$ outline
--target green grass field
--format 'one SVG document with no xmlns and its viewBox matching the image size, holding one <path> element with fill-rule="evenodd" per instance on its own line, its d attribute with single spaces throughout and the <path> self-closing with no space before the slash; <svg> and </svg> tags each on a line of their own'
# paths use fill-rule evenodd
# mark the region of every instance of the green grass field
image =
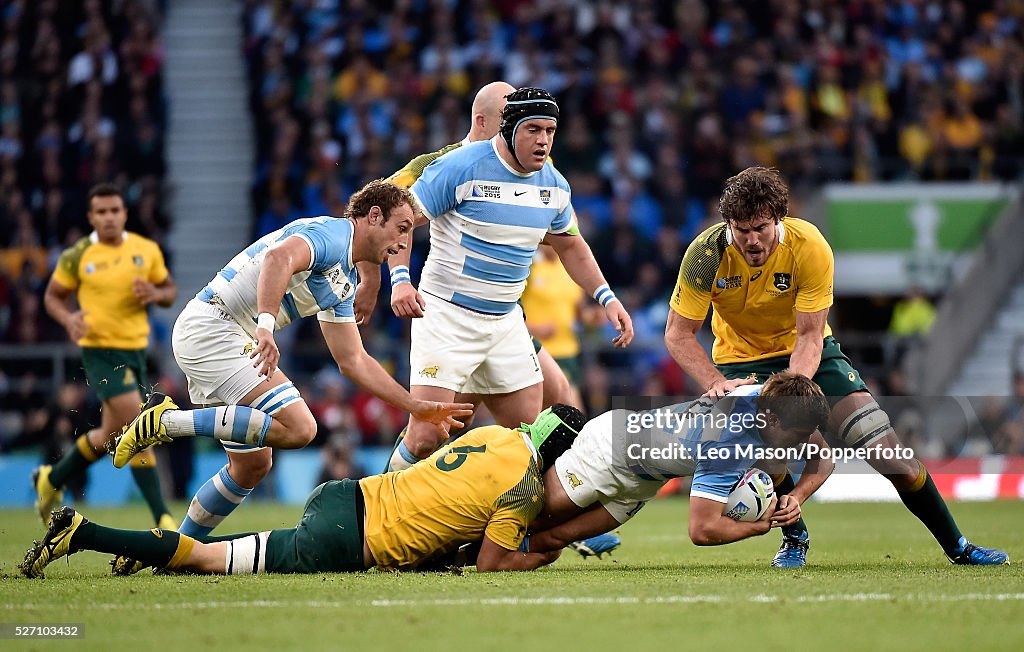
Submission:
<svg viewBox="0 0 1024 652">
<path fill-rule="evenodd" d="M 143 649 L 212 650 L 216 646 L 253 649 L 340 650 L 509 650 L 531 645 L 574 652 L 615 649 L 657 649 L 704 650 L 755 644 L 760 649 L 897 650 L 1024 650 L 1024 501 L 953 505 L 963 530 L 977 542 L 1006 548 L 1016 565 L 996 568 L 951 567 L 922 526 L 898 504 L 811 504 L 805 509 L 813 537 L 809 567 L 798 571 L 773 570 L 767 565 L 778 544 L 778 534 L 727 546 L 699 549 L 688 542 L 685 500 L 656 501 L 621 531 L 625 544 L 612 558 L 584 560 L 569 551 L 551 568 L 532 573 L 446 575 L 365 573 L 345 575 L 236 577 L 152 576 L 148 570 L 132 578 L 110 577 L 106 557 L 88 551 L 50 565 L 44 581 L 17 577 L 17 563 L 42 528 L 31 511 L 0 511 L 0 623 L 72 622 L 84 624 L 85 638 L 73 641 L 0 641 L 0 649 L 55 649 L 139 650 Z M 239 510 L 217 533 L 274 528 L 295 523 L 300 507 L 252 503 Z M 94 521 L 121 527 L 149 526 L 143 508 L 83 510 Z"/>
</svg>

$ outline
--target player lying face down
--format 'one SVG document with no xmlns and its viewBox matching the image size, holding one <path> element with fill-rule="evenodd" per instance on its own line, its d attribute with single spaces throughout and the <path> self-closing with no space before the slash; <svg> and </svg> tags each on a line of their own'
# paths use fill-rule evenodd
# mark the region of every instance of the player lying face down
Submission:
<svg viewBox="0 0 1024 652">
<path fill-rule="evenodd" d="M 54 512 L 44 538 L 28 551 L 20 569 L 27 577 L 41 577 L 45 567 L 55 559 L 84 550 L 127 556 L 157 568 L 212 574 L 299 573 L 358 571 L 373 567 L 398 570 L 415 569 L 428 558 L 455 551 L 461 544 L 480 542 L 477 566 L 479 571 L 531 570 L 555 561 L 560 552 L 526 553 L 518 551 L 530 523 L 541 511 L 545 499 L 542 475 L 571 444 L 586 420 L 577 409 L 559 404 L 541 413 L 533 423 L 514 430 L 497 426 L 479 427 L 407 470 L 356 480 L 331 481 L 316 488 L 308 499 L 299 524 L 293 528 L 216 537 L 194 538 L 168 530 L 129 531 L 110 528 L 90 522 L 69 506 Z"/>
<path fill-rule="evenodd" d="M 782 503 L 768 509 L 762 521 L 738 522 L 723 513 L 731 488 L 753 462 L 734 453 L 749 445 L 773 449 L 794 448 L 807 441 L 828 448 L 816 427 L 827 418 L 828 404 L 819 387 L 802 375 L 780 372 L 761 385 L 749 385 L 716 403 L 707 397 L 670 408 L 688 428 L 661 433 L 649 429 L 630 434 L 628 423 L 637 421 L 623 410 L 605 413 L 587 423 L 569 451 L 558 459 L 544 475 L 546 497 L 544 513 L 531 526 L 528 549 L 534 552 L 557 550 L 572 542 L 607 532 L 630 520 L 672 477 L 693 477 L 689 513 L 689 536 L 696 545 L 715 545 L 733 542 L 793 523 L 800 517 L 800 504 L 822 484 L 835 466 L 829 459 L 809 459 L 795 491 L 782 498 Z M 679 452 L 679 459 L 652 459 L 643 452 L 670 447 Z M 757 463 L 769 473 L 781 474 L 785 463 L 776 463 L 775 468 Z M 730 460 L 712 456 L 715 450 L 733 451 Z M 719 427 L 725 422 L 739 426 Z"/>
</svg>

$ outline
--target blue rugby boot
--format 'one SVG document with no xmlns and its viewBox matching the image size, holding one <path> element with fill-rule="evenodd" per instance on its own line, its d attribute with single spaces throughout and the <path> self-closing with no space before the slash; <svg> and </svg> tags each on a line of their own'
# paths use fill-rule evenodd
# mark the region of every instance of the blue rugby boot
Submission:
<svg viewBox="0 0 1024 652">
<path fill-rule="evenodd" d="M 584 557 L 595 556 L 599 558 L 606 553 L 610 553 L 620 547 L 621 543 L 621 538 L 615 534 L 611 533 L 606 533 L 568 544 L 569 548 L 573 549 Z"/>
<path fill-rule="evenodd" d="M 805 530 L 796 536 L 783 536 L 783 541 L 781 547 L 771 562 L 772 567 L 781 568 L 798 568 L 806 565 L 806 557 L 809 546 L 809 533 Z"/>
<path fill-rule="evenodd" d="M 971 543 L 965 537 L 961 536 L 958 542 L 958 548 L 951 553 L 946 553 L 952 564 L 961 565 L 1009 565 L 1010 561 L 1007 553 L 997 549 L 981 547 Z"/>
</svg>

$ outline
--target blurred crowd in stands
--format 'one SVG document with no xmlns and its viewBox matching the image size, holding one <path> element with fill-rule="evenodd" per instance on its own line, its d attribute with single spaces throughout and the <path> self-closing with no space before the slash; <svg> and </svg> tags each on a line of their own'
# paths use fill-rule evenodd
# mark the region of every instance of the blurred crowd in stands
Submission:
<svg viewBox="0 0 1024 652">
<path fill-rule="evenodd" d="M 794 214 L 799 214 L 799 197 L 827 181 L 955 180 L 1018 181 L 1024 171 L 1024 9 L 1012 0 L 631 0 L 243 0 L 241 15 L 257 156 L 253 168 L 253 238 L 301 216 L 342 213 L 349 194 L 369 180 L 388 175 L 414 156 L 462 139 L 469 128 L 469 105 L 478 87 L 493 80 L 545 87 L 559 99 L 562 112 L 553 160 L 570 182 L 581 226 L 610 282 L 634 318 L 638 339 L 627 353 L 613 352 L 601 326 L 582 326 L 582 397 L 590 411 L 606 409 L 615 394 L 673 395 L 695 390 L 667 355 L 661 342 L 668 297 L 685 247 L 704 225 L 718 219 L 716 204 L 722 180 L 752 164 L 778 166 L 795 190 Z M 57 253 L 88 232 L 83 193 L 96 182 L 113 181 L 126 191 L 130 228 L 162 243 L 167 229 L 164 144 L 167 120 L 160 27 L 163 3 L 138 0 L 0 0 L 0 343 L 62 342 L 66 335 L 43 313 L 40 298 Z M 323 426 L 319 443 L 389 444 L 405 418 L 323 367 L 323 350 L 304 345 L 319 338 L 309 325 L 294 329 L 290 363 Z M 51 404 L 19 422 L 21 433 L 77 427 L 55 407 L 93 398 L 53 389 L 27 403 L 32 384 L 0 373 L 0 396 L 8 410 Z M 404 380 L 408 326 L 392 318 L 385 282 L 366 345 Z M 873 371 L 881 391 L 900 392 L 900 377 L 882 360 Z M 837 325 L 884 332 L 889 315 L 872 323 Z M 413 262 L 422 261 L 427 244 L 419 233 Z M 1024 453 L 1024 437 L 1010 437 L 1017 447 L 1009 452 Z M 350 463 L 342 453 L 332 464 Z"/>
<path fill-rule="evenodd" d="M 137 1 L 105 2 L 90 0 L 70 3 L 57 0 L 2 0 L 0 8 L 0 305 L 0 341 L 28 343 L 64 339 L 64 331 L 45 316 L 40 299 L 49 274 L 61 250 L 89 233 L 85 200 L 88 189 L 99 182 L 114 182 L 125 191 L 130 217 L 128 227 L 161 242 L 169 223 L 164 207 L 166 106 L 162 79 L 163 53 L 157 33 L 158 18 Z"/>
</svg>

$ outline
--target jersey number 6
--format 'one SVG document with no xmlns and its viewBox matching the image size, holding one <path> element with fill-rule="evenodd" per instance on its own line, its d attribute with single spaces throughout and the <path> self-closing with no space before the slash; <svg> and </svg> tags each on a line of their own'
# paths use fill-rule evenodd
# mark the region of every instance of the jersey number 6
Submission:
<svg viewBox="0 0 1024 652">
<path fill-rule="evenodd" d="M 445 472 L 453 471 L 461 466 L 466 460 L 469 454 L 474 453 L 482 453 L 486 451 L 486 445 L 480 446 L 459 446 L 453 447 L 443 455 L 438 458 L 435 464 L 438 469 Z M 456 456 L 454 460 L 448 462 L 448 458 L 453 455 Z"/>
</svg>

